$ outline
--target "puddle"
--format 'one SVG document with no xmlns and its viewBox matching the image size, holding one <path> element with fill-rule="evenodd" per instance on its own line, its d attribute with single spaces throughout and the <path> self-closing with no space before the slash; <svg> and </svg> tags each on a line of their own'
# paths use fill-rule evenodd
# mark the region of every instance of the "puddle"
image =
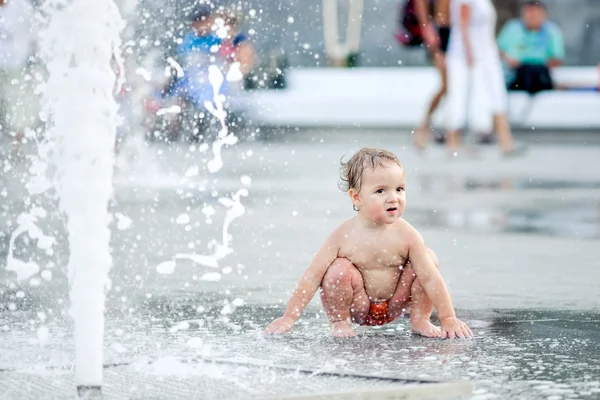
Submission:
<svg viewBox="0 0 600 400">
<path fill-rule="evenodd" d="M 497 189 L 498 190 L 570 190 L 577 189 L 600 190 L 600 182 L 588 181 L 564 180 L 551 180 L 529 179 L 523 179 L 501 180 L 490 180 L 486 181 L 473 179 L 467 179 L 465 182 L 465 191 Z"/>
<path fill-rule="evenodd" d="M 491 201 L 482 201 L 480 206 L 468 208 L 454 205 L 449 209 L 439 208 L 408 208 L 407 214 L 412 222 L 434 228 L 456 229 L 480 233 L 523 233 L 550 236 L 596 239 L 600 238 L 600 181 L 556 180 L 532 179 L 495 179 L 453 178 L 425 175 L 421 175 L 418 179 L 420 192 L 441 197 L 452 194 L 480 192 L 479 193 L 502 191 L 508 196 L 505 203 L 499 197 L 495 203 Z M 526 201 L 519 202 L 519 194 L 527 191 L 533 193 L 539 190 L 539 198 L 528 196 Z M 577 191 L 575 195 L 569 196 Z"/>
<path fill-rule="evenodd" d="M 579 189 L 586 190 L 600 190 L 600 181 L 593 181 L 553 179 L 521 178 L 480 179 L 476 178 L 462 178 L 423 174 L 418 177 L 419 190 L 424 193 L 434 193 L 438 194 L 443 192 L 452 193 L 479 191 L 491 191 L 495 190 L 510 191 L 547 190 L 575 190 Z"/>
<path fill-rule="evenodd" d="M 412 223 L 430 228 L 442 228 L 460 230 L 477 233 L 523 233 L 550 236 L 590 239 L 600 239 L 600 205 L 580 203 L 574 203 L 565 206 L 549 208 L 532 208 L 522 207 L 505 210 L 498 208 L 483 208 L 465 210 L 451 209 L 453 210 L 431 209 L 411 210 L 408 214 Z"/>
</svg>

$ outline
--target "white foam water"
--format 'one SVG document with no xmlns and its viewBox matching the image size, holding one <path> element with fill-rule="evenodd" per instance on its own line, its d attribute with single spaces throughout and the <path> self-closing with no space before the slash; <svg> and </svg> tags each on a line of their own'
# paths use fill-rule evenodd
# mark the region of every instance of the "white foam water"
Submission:
<svg viewBox="0 0 600 400">
<path fill-rule="evenodd" d="M 235 62 L 230 65 L 225 76 L 217 65 L 210 65 L 208 69 L 209 73 L 208 78 L 213 90 L 213 99 L 204 103 L 205 108 L 219 122 L 220 128 L 216 138 L 212 144 L 212 157 L 207 163 L 208 172 L 213 174 L 219 171 L 223 166 L 223 161 L 221 155 L 221 150 L 224 145 L 235 145 L 239 140 L 234 133 L 230 132 L 226 122 L 227 114 L 225 107 L 225 96 L 219 92 L 225 80 L 232 82 L 238 81 L 242 79 L 239 62 Z M 230 245 L 231 239 L 229 232 L 229 227 L 233 221 L 245 213 L 245 209 L 241 202 L 241 198 L 249 195 L 248 189 L 242 188 L 230 197 L 219 197 L 218 202 L 227 209 L 223 224 L 221 241 L 213 240 L 209 242 L 209 247 L 213 251 L 209 254 L 177 253 L 174 260 L 189 260 L 206 267 L 219 268 L 219 261 L 233 252 Z M 172 261 L 166 261 L 156 266 L 156 271 L 160 274 L 172 274 L 175 270 L 176 263 Z M 226 35 L 223 19 L 217 19 L 216 25 L 213 29 L 220 38 Z M 207 280 L 217 280 L 221 278 L 220 274 L 209 273 L 202 276 Z M 251 182 L 250 177 L 244 176 L 241 182 L 248 187 Z M 214 209 L 208 214 L 205 206 L 207 218 L 214 214 Z M 196 175 L 198 171 L 194 171 L 192 175 Z"/>
<path fill-rule="evenodd" d="M 105 293 L 108 283 L 108 274 L 112 261 L 109 244 L 110 234 L 109 228 L 110 218 L 107 207 L 113 191 L 112 182 L 115 138 L 118 120 L 114 91 L 122 86 L 117 80 L 114 67 L 124 70 L 119 56 L 120 34 L 123 23 L 117 7 L 112 0 L 48 0 L 45 5 L 49 21 L 40 36 L 42 54 L 45 59 L 49 75 L 42 97 L 43 115 L 48 127 L 45 137 L 51 145 L 51 159 L 55 167 L 54 183 L 59 199 L 59 209 L 66 214 L 69 245 L 68 275 L 70 286 L 70 311 L 75 323 L 75 380 L 79 387 L 98 387 L 102 385 Z"/>
<path fill-rule="evenodd" d="M 219 203 L 227 208 L 226 214 L 223 222 L 222 235 L 221 241 L 213 240 L 208 244 L 213 251 L 209 254 L 181 253 L 177 253 L 174 258 L 177 260 L 188 260 L 203 266 L 211 268 L 218 268 L 220 260 L 233 252 L 231 245 L 231 237 L 229 233 L 229 227 L 234 220 L 245 214 L 245 208 L 241 202 L 241 197 L 245 197 L 249 194 L 247 189 L 241 188 L 231 198 L 225 197 L 218 198 Z M 176 263 L 173 261 L 166 261 L 161 263 L 156 267 L 156 271 L 160 274 L 166 275 L 171 274 L 175 271 Z"/>
</svg>

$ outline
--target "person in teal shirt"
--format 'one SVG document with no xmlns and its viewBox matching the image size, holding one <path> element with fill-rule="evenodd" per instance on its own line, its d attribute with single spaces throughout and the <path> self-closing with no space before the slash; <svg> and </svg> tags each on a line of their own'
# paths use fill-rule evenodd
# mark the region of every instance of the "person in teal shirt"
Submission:
<svg viewBox="0 0 600 400">
<path fill-rule="evenodd" d="M 521 19 L 508 21 L 499 34 L 498 43 L 502 58 L 508 70 L 507 79 L 510 89 L 517 90 L 526 90 L 532 93 L 542 90 L 552 89 L 554 87 L 549 70 L 561 64 L 565 54 L 562 32 L 558 26 L 547 20 L 547 12 L 544 4 L 537 0 L 525 2 L 522 7 Z"/>
</svg>

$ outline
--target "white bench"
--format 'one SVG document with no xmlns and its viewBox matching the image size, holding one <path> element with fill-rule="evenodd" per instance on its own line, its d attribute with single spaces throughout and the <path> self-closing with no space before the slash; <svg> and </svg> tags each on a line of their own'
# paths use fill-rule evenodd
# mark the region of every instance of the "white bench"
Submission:
<svg viewBox="0 0 600 400">
<path fill-rule="evenodd" d="M 288 88 L 278 91 L 256 91 L 246 93 L 240 100 L 247 104 L 251 119 L 266 125 L 313 126 L 347 126 L 412 128 L 421 121 L 429 100 L 438 87 L 438 74 L 432 67 L 405 67 L 401 68 L 364 68 L 346 69 L 324 68 L 293 69 L 288 71 L 286 76 Z M 544 128 L 600 129 L 600 95 L 597 91 L 573 90 L 559 90 L 539 93 L 533 97 L 521 92 L 510 92 L 509 97 L 509 118 L 514 126 Z M 597 87 L 600 81 L 599 70 L 595 67 L 561 67 L 552 72 L 557 85 L 573 87 Z M 434 123 L 442 125 L 444 112 L 443 105 L 434 118 Z"/>
</svg>

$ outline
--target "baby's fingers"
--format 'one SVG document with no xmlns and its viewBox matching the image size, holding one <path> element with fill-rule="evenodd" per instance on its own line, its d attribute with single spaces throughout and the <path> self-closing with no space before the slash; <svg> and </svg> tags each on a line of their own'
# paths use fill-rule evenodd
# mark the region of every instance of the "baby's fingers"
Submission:
<svg viewBox="0 0 600 400">
<path fill-rule="evenodd" d="M 473 334 L 470 328 L 469 328 L 465 323 L 462 328 L 463 334 L 464 332 L 465 337 L 470 338 L 474 337 L 473 336 Z"/>
<path fill-rule="evenodd" d="M 474 335 L 471 329 L 467 326 L 466 327 L 467 331 L 468 330 L 470 337 L 473 337 Z"/>
<path fill-rule="evenodd" d="M 464 335 L 461 330 L 460 327 L 461 326 L 456 326 L 455 328 L 454 326 L 453 333 L 455 334 L 456 338 L 464 339 Z"/>
<path fill-rule="evenodd" d="M 441 327 L 440 330 L 440 338 L 444 339 L 448 337 L 449 335 L 448 331 L 443 327 Z"/>
<path fill-rule="evenodd" d="M 274 332 L 277 334 L 282 334 L 287 332 L 288 330 L 289 332 L 290 327 L 286 325 L 284 325 L 280 327 Z"/>
<path fill-rule="evenodd" d="M 269 335 L 274 333 L 274 329 L 273 327 L 269 325 L 269 327 L 268 325 L 264 331 L 264 333 Z"/>
<path fill-rule="evenodd" d="M 269 324 L 265 330 L 265 333 L 270 335 L 273 334 L 279 333 L 279 329 L 280 331 L 282 327 L 275 323 L 271 323 L 270 326 Z"/>
</svg>

